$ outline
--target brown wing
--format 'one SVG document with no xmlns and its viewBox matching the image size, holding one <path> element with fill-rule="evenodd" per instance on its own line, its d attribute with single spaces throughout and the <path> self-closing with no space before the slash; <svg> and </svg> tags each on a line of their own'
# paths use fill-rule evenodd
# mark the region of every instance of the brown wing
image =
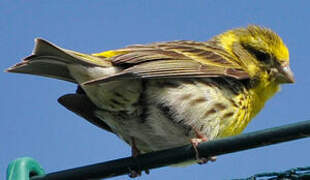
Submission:
<svg viewBox="0 0 310 180">
<path fill-rule="evenodd" d="M 117 51 L 122 51 L 126 53 L 112 57 L 110 59 L 113 65 L 120 67 L 123 69 L 120 73 L 86 82 L 85 84 L 95 84 L 113 80 L 136 78 L 182 78 L 205 77 L 212 77 L 227 76 L 239 79 L 245 79 L 250 77 L 235 60 L 234 62 L 234 57 L 229 56 L 224 50 L 218 47 L 211 45 L 207 42 L 183 41 L 172 41 L 174 42 L 155 43 L 147 45 L 134 45 Z"/>
</svg>

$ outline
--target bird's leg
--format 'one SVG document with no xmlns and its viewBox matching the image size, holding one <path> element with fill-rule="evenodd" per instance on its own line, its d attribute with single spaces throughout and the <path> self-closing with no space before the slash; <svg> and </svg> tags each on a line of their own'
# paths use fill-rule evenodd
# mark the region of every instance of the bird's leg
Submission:
<svg viewBox="0 0 310 180">
<path fill-rule="evenodd" d="M 135 139 L 132 137 L 131 138 L 131 151 L 132 157 L 137 157 L 140 153 L 139 149 L 136 147 Z M 129 177 L 134 178 L 140 176 L 141 176 L 141 172 L 139 169 L 138 171 L 134 170 L 130 170 L 130 172 Z"/>
<path fill-rule="evenodd" d="M 133 157 L 137 157 L 140 153 L 139 149 L 136 147 L 135 139 L 132 137 L 131 138 L 132 143 L 131 146 L 131 153 Z"/>
<path fill-rule="evenodd" d="M 135 140 L 132 136 L 131 139 L 131 149 L 132 157 L 137 157 L 140 153 L 140 152 L 136 145 Z M 135 171 L 137 170 L 130 170 L 130 172 L 129 177 L 134 178 L 140 176 L 141 176 L 141 170 Z M 148 174 L 149 174 L 149 170 L 145 170 L 145 173 Z"/>
<path fill-rule="evenodd" d="M 204 158 L 206 157 L 200 157 L 199 153 L 197 148 L 199 144 L 203 142 L 207 142 L 208 140 L 208 138 L 204 135 L 201 134 L 201 133 L 194 129 L 196 136 L 196 138 L 192 138 L 190 141 L 195 151 L 196 157 L 196 161 L 197 159 L 198 164 L 204 164 L 208 162 L 209 161 L 216 161 L 216 157 L 215 156 Z"/>
</svg>

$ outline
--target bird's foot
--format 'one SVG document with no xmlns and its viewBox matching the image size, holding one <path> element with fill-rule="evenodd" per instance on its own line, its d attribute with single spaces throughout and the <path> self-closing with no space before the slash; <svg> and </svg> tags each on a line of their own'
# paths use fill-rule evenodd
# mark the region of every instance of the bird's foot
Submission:
<svg viewBox="0 0 310 180">
<path fill-rule="evenodd" d="M 131 145 L 132 157 L 137 157 L 140 153 L 139 149 L 136 146 L 135 140 L 132 136 L 131 141 Z M 139 176 L 141 176 L 142 172 L 141 170 L 130 170 L 129 177 L 131 178 L 135 178 Z M 149 174 L 150 172 L 147 168 L 145 171 L 146 174 Z"/>
<path fill-rule="evenodd" d="M 212 161 L 212 162 L 216 161 L 216 156 L 206 157 L 201 157 L 199 153 L 198 148 L 197 148 L 199 144 L 203 142 L 207 142 L 208 140 L 208 138 L 197 131 L 195 129 L 196 137 L 197 138 L 192 138 L 190 141 L 195 151 L 196 160 L 198 164 L 204 164 L 208 162 L 208 161 Z"/>
<path fill-rule="evenodd" d="M 130 170 L 129 176 L 130 178 L 134 178 L 138 177 L 142 175 L 142 171 L 141 170 L 135 171 L 137 170 Z M 146 171 L 145 169 L 145 173 L 148 174 L 151 172 L 147 169 Z"/>
<path fill-rule="evenodd" d="M 135 178 L 141 176 L 141 171 L 131 170 L 130 169 L 129 177 L 131 178 Z"/>
</svg>

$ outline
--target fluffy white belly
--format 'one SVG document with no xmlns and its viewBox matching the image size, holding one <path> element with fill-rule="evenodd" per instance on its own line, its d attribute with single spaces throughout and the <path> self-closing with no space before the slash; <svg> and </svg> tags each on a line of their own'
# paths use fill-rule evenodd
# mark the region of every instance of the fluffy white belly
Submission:
<svg viewBox="0 0 310 180">
<path fill-rule="evenodd" d="M 145 122 L 141 121 L 141 117 L 134 114 L 130 115 L 123 115 L 119 113 L 113 113 L 102 110 L 96 111 L 96 115 L 107 123 L 117 135 L 129 144 L 132 144 L 132 140 L 134 139 L 136 147 L 141 151 L 146 152 L 155 151 L 175 147 L 185 145 L 190 143 L 190 139 L 195 137 L 191 130 L 183 127 L 175 123 L 168 119 L 160 112 L 154 107 L 150 107 L 156 116 L 149 117 Z"/>
<path fill-rule="evenodd" d="M 142 89 L 139 100 L 134 107 L 136 109 L 131 112 L 121 111 L 113 112 L 105 110 L 100 110 L 96 111 L 96 115 L 111 127 L 114 132 L 129 144 L 132 144 L 133 138 L 138 149 L 145 152 L 154 151 L 190 144 L 190 140 L 197 137 L 196 132 L 199 132 L 210 140 L 214 139 L 218 134 L 220 127 L 220 120 L 231 110 L 224 108 L 230 106 L 229 101 L 221 98 L 223 96 L 220 91 L 213 87 L 208 86 L 202 82 L 189 83 L 185 83 L 181 80 L 171 80 L 170 84 L 162 84 L 162 82 L 157 80 L 150 80 L 141 84 Z"/>
<path fill-rule="evenodd" d="M 196 137 L 196 130 L 210 140 L 216 137 L 220 128 L 220 120 L 227 114 L 231 114 L 232 119 L 235 113 L 227 108 L 232 104 L 227 100 L 219 89 L 215 86 L 210 86 L 211 78 L 205 81 L 177 79 L 163 80 L 152 80 L 130 79 L 109 82 L 98 85 L 82 86 L 87 95 L 98 108 L 95 114 L 111 128 L 113 132 L 119 136 L 130 145 L 134 142 L 137 148 L 141 151 L 147 152 L 160 150 L 189 144 L 191 139 Z M 68 68 L 80 84 L 88 80 L 106 76 L 112 73 L 116 73 L 118 69 L 112 67 L 108 68 L 97 67 L 93 68 L 85 68 L 79 65 L 73 65 Z"/>
</svg>

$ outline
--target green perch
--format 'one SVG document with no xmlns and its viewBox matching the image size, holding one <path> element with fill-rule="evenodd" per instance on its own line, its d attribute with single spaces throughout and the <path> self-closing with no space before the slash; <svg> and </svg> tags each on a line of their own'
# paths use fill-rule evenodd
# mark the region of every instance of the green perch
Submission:
<svg viewBox="0 0 310 180">
<path fill-rule="evenodd" d="M 42 175 L 46 174 L 42 168 L 39 163 L 35 160 L 29 157 L 23 157 L 12 161 L 9 165 L 7 169 L 7 180 L 31 180 L 29 179 L 33 176 Z"/>
</svg>

